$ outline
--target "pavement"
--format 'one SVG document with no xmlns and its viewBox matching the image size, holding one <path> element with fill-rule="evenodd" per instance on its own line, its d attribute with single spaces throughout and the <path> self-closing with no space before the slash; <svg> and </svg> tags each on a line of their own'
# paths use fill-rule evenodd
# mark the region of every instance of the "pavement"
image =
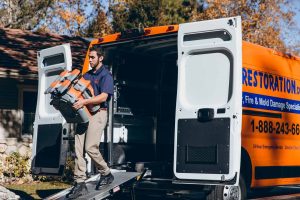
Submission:
<svg viewBox="0 0 300 200">
<path fill-rule="evenodd" d="M 21 197 L 17 195 L 11 191 L 0 185 L 0 199 L 15 200 L 19 200 L 20 198 Z"/>
</svg>

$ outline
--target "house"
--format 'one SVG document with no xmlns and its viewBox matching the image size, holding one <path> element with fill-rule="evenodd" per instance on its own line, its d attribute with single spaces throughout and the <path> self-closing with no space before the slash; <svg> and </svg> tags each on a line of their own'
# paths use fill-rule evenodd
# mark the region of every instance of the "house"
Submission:
<svg viewBox="0 0 300 200">
<path fill-rule="evenodd" d="M 23 141 L 31 140 L 33 131 L 33 124 L 36 107 L 38 84 L 37 51 L 50 47 L 70 42 L 72 54 L 73 66 L 80 67 L 83 63 L 83 62 L 89 42 L 81 37 L 72 37 L 46 33 L 40 33 L 15 29 L 8 29 L 2 28 L 0 31 L 0 153 L 9 152 L 19 149 L 15 147 L 17 146 Z"/>
</svg>

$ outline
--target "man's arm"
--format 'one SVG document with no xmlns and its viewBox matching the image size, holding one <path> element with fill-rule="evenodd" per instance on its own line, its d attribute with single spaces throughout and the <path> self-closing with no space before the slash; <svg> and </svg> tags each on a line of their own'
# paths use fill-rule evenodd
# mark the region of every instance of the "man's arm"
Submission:
<svg viewBox="0 0 300 200">
<path fill-rule="evenodd" d="M 106 101 L 108 97 L 108 94 L 104 92 L 102 92 L 102 93 L 92 98 L 88 99 L 81 99 L 74 103 L 73 106 L 76 110 L 81 108 L 82 107 L 86 105 L 92 104 L 96 104 L 100 105 L 99 104 Z"/>
</svg>

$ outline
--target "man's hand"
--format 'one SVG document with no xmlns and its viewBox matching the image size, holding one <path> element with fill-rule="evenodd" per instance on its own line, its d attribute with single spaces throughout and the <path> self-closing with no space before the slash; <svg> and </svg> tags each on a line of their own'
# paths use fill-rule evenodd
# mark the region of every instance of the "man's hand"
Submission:
<svg viewBox="0 0 300 200">
<path fill-rule="evenodd" d="M 80 99 L 73 104 L 73 108 L 77 110 L 81 108 L 87 104 L 87 103 L 86 99 Z"/>
</svg>

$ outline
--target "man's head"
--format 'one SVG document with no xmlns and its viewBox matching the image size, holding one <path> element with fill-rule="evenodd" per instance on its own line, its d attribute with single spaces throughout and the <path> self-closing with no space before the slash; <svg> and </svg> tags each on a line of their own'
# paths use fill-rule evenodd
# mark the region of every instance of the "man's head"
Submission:
<svg viewBox="0 0 300 200">
<path fill-rule="evenodd" d="M 97 69 L 102 66 L 102 62 L 104 58 L 104 54 L 101 48 L 93 46 L 93 47 L 90 48 L 89 57 L 89 61 L 90 65 L 93 69 Z"/>
</svg>

